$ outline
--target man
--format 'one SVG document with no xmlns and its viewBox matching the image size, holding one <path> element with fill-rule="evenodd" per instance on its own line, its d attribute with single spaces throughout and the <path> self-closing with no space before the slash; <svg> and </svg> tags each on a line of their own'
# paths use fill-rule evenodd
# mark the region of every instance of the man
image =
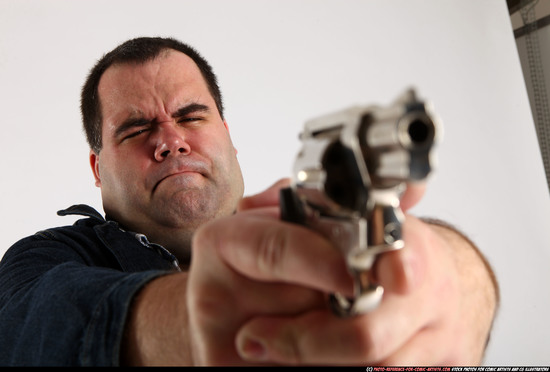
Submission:
<svg viewBox="0 0 550 372">
<path fill-rule="evenodd" d="M 0 365 L 64 365 L 347 364 L 473 364 L 481 361 L 498 300 L 498 289 L 488 265 L 470 241 L 448 226 L 408 216 L 404 227 L 406 248 L 381 256 L 376 265 L 377 280 L 387 289 L 382 303 L 374 312 L 351 318 L 336 318 L 326 305 L 326 293 L 339 292 L 350 295 L 353 287 L 342 256 L 326 240 L 308 229 L 279 220 L 277 191 L 287 183 L 283 180 L 259 195 L 242 199 L 243 180 L 223 112 L 223 105 L 216 78 L 207 62 L 191 48 L 173 39 L 141 38 L 125 42 L 100 60 L 90 74 L 81 94 L 83 119 L 90 147 L 90 161 L 97 185 L 101 190 L 106 219 L 87 206 L 75 206 L 59 214 L 77 213 L 89 216 L 72 226 L 46 230 L 15 244 L 4 256 L 0 268 Z M 410 187 L 403 198 L 405 210 L 421 198 L 422 188 Z"/>
</svg>

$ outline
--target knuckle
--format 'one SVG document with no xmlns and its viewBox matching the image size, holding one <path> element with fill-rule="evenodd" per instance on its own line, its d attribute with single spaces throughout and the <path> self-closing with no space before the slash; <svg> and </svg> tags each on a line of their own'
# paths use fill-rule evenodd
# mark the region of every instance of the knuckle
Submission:
<svg viewBox="0 0 550 372">
<path fill-rule="evenodd" d="M 269 276 L 279 276 L 284 265 L 284 259 L 288 245 L 288 239 L 286 234 L 276 228 L 272 228 L 266 230 L 257 248 L 257 258 L 256 262 L 257 268 L 260 273 L 269 274 Z"/>
</svg>

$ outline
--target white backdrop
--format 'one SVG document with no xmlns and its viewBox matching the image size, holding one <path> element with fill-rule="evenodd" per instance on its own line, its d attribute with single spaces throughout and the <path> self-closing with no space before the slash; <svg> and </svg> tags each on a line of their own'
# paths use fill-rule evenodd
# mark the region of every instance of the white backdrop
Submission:
<svg viewBox="0 0 550 372">
<path fill-rule="evenodd" d="M 412 212 L 446 219 L 462 228 L 484 251 L 495 268 L 501 284 L 503 300 L 487 356 L 486 364 L 550 364 L 549 278 L 550 205 L 529 106 L 505 1 L 499 0 L 176 0 L 143 1 L 139 0 L 0 0 L 0 205 L 2 209 L 0 256 L 16 240 L 43 228 L 74 222 L 69 218 L 56 217 L 55 211 L 75 203 L 87 203 L 101 209 L 100 198 L 87 163 L 88 151 L 80 125 L 79 91 L 89 67 L 105 52 L 127 39 L 139 36 L 173 36 L 194 45 L 211 62 L 219 76 L 227 110 L 226 114 L 244 173 L 248 194 L 259 191 L 281 177 L 288 176 L 299 145 L 297 137 L 305 120 L 356 103 L 388 104 L 408 86 L 416 86 L 421 96 L 431 99 L 445 126 L 445 137 L 438 149 L 439 167 L 429 186 L 426 197 Z"/>
</svg>

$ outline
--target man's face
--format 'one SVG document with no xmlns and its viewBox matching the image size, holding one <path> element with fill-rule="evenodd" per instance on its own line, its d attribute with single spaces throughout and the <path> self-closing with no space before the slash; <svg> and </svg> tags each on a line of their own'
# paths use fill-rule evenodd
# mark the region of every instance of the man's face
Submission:
<svg viewBox="0 0 550 372">
<path fill-rule="evenodd" d="M 153 241 L 170 248 L 187 246 L 191 235 L 198 226 L 214 218 L 232 214 L 243 193 L 243 181 L 235 150 L 231 141 L 226 123 L 222 120 L 204 79 L 195 63 L 187 55 L 170 49 L 153 60 L 142 64 L 120 64 L 109 67 L 103 75 L 98 88 L 103 119 L 102 128 L 103 147 L 99 155 L 91 151 L 90 160 L 97 184 L 101 189 L 105 212 L 128 229 L 145 234 Z"/>
</svg>

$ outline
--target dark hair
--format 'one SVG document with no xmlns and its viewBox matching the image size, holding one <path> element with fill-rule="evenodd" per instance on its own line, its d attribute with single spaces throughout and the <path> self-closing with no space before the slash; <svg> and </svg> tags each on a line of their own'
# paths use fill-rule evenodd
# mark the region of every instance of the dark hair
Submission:
<svg viewBox="0 0 550 372">
<path fill-rule="evenodd" d="M 167 49 L 172 49 L 184 53 L 194 61 L 198 67 L 216 104 L 221 117 L 223 118 L 223 107 L 222 96 L 218 85 L 217 78 L 208 62 L 192 47 L 172 38 L 148 37 L 141 37 L 126 41 L 102 57 L 90 71 L 81 92 L 81 112 L 83 124 L 89 147 L 98 154 L 102 147 L 102 115 L 98 92 L 99 81 L 104 72 L 112 65 L 120 63 L 144 63 L 154 59 Z"/>
</svg>

